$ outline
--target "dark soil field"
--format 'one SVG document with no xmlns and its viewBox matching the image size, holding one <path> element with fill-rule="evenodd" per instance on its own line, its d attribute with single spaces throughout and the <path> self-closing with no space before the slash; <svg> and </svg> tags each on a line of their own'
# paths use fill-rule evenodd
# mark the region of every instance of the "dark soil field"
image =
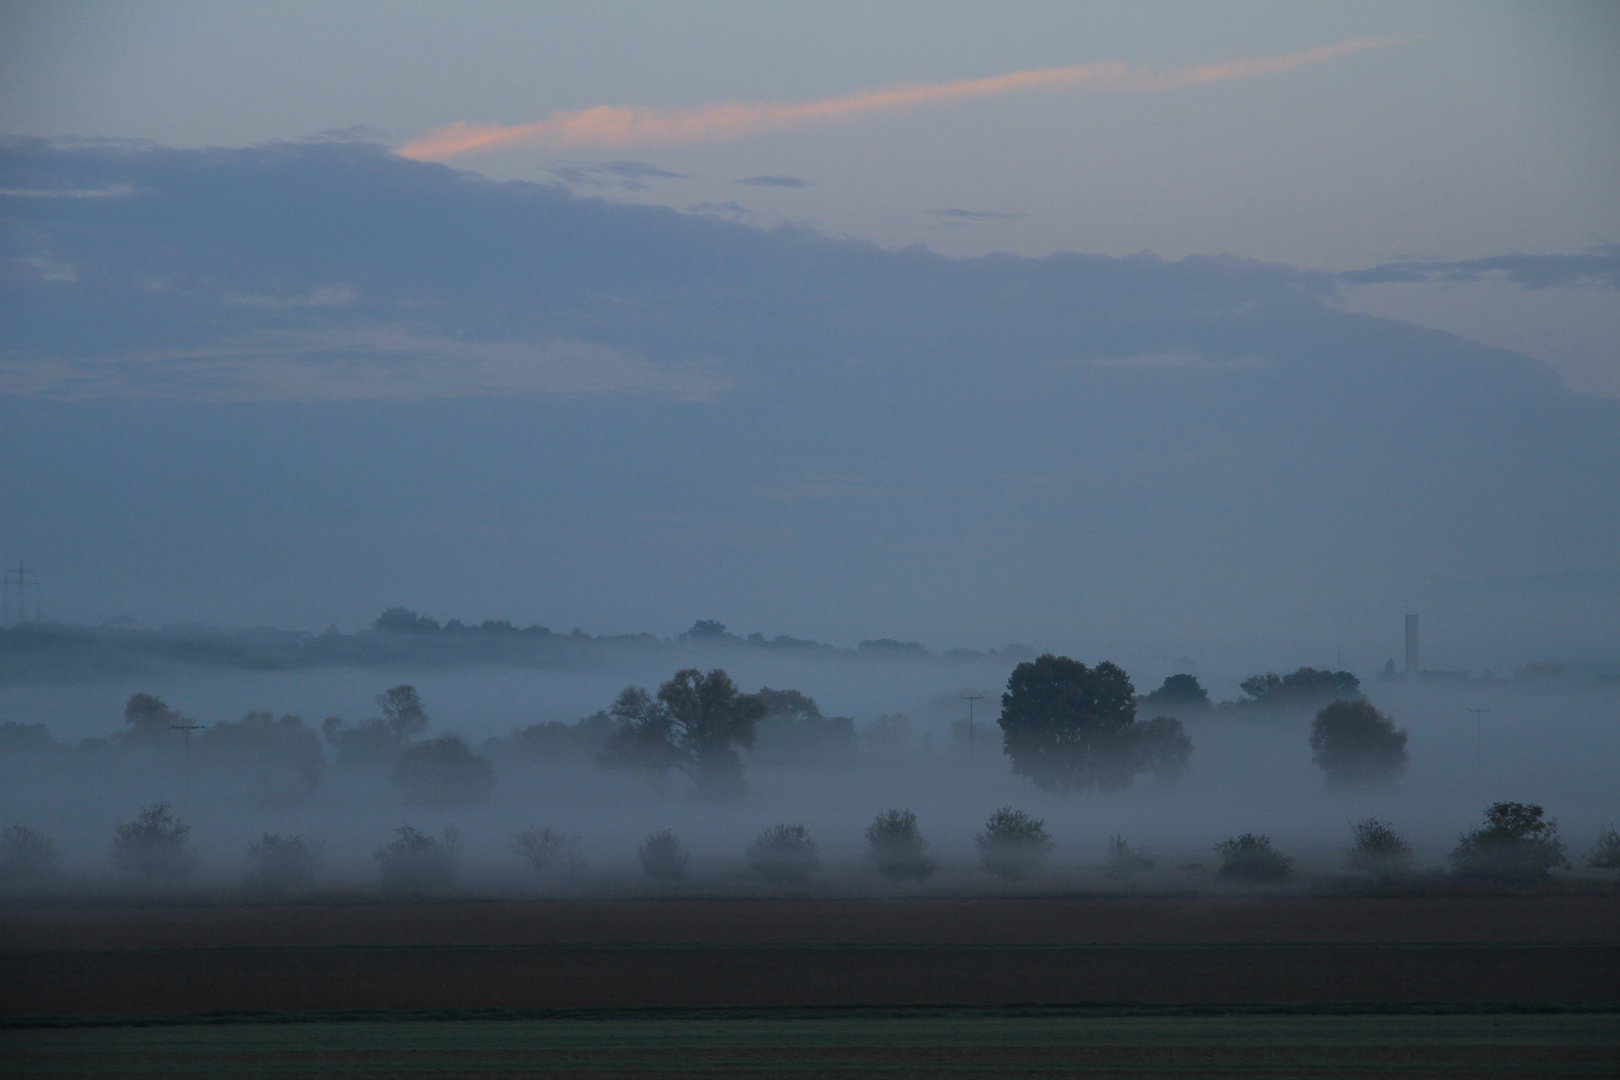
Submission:
<svg viewBox="0 0 1620 1080">
<path fill-rule="evenodd" d="M 11 909 L 0 923 L 0 1014 L 18 1016 L 149 1013 L 797 1006 L 1222 1005 L 1598 1004 L 1620 1002 L 1620 896 L 1550 895 L 1521 897 L 1168 899 L 1090 898 L 941 900 L 725 900 L 301 904 Z"/>
</svg>

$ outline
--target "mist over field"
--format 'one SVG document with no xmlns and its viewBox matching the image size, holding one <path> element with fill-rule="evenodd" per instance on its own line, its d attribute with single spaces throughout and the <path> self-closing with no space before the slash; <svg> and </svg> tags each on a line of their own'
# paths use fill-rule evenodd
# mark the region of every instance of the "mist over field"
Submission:
<svg viewBox="0 0 1620 1080">
<path fill-rule="evenodd" d="M 0 758 L 0 821 L 35 825 L 60 845 L 62 875 L 33 888 L 82 895 L 248 894 L 246 848 L 265 833 L 305 836 L 322 850 L 317 893 L 385 893 L 373 854 L 405 823 L 431 835 L 457 830 L 460 868 L 454 886 L 429 889 L 432 895 L 948 895 L 1061 890 L 1230 891 L 1215 874 L 1214 844 L 1244 832 L 1265 833 L 1291 857 L 1303 887 L 1343 879 L 1350 823 L 1371 815 L 1394 824 L 1413 846 L 1418 869 L 1440 873 L 1460 833 L 1476 825 L 1485 806 L 1502 798 L 1541 804 L 1558 820 L 1576 863 L 1618 811 L 1612 764 L 1620 754 L 1620 690 L 1611 679 L 1536 677 L 1411 683 L 1368 679 L 1366 696 L 1409 734 L 1409 765 L 1394 786 L 1344 791 L 1328 787 L 1307 743 L 1316 706 L 1261 708 L 1228 682 L 1205 675 L 1228 705 L 1180 711 L 1193 748 L 1190 769 L 1171 783 L 1141 774 L 1126 791 L 1047 792 L 1011 770 L 997 719 L 1008 675 L 1029 653 L 963 658 L 777 653 L 739 645 L 679 641 L 638 654 L 611 653 L 587 670 L 564 671 L 485 666 L 430 669 L 337 669 L 249 674 L 178 669 L 83 685 L 3 688 L 7 746 Z M 794 743 L 764 721 L 754 748 L 742 753 L 747 793 L 736 800 L 706 800 L 679 771 L 659 783 L 640 773 L 599 767 L 605 728 L 586 736 L 590 721 L 525 746 L 518 731 L 555 720 L 570 725 L 610 706 L 627 683 L 653 690 L 678 667 L 725 668 L 742 690 L 797 689 L 813 699 L 824 718 L 849 718 L 827 741 Z M 432 721 L 417 742 L 456 732 L 493 765 L 493 789 L 466 802 L 415 798 L 382 766 L 347 769 L 320 721 L 336 713 L 352 725 L 378 713 L 374 695 L 409 680 Z M 302 716 L 307 742 L 299 758 L 265 745 L 233 753 L 210 744 L 208 729 L 194 732 L 188 795 L 181 732 L 139 746 L 120 713 L 136 692 L 157 693 L 182 723 L 229 724 L 250 710 Z M 116 873 L 109 857 L 114 825 L 163 800 L 174 804 L 201 862 L 192 878 L 145 881 Z M 1043 819 L 1055 845 L 1047 867 L 1028 881 L 1004 883 L 981 870 L 974 842 L 992 809 L 1010 805 Z M 912 810 L 941 867 L 929 880 L 896 885 L 881 878 L 866 856 L 865 830 L 877 814 L 895 808 Z M 742 854 L 762 827 L 802 823 L 819 847 L 823 866 L 803 885 L 774 885 L 750 872 Z M 578 839 L 579 864 L 532 872 L 512 845 L 514 835 L 532 825 Z M 636 848 L 649 833 L 671 828 L 693 857 L 683 880 L 660 883 L 642 874 Z M 1114 834 L 1141 848 L 1157 865 L 1125 882 L 1103 873 Z M 43 724 L 57 745 L 24 746 L 17 724 Z M 972 759 L 966 741 L 964 692 L 977 692 Z M 1136 678 L 1138 695 L 1158 687 L 1162 670 L 1144 666 Z M 1136 709 L 1143 720 L 1156 711 L 1150 700 Z"/>
</svg>

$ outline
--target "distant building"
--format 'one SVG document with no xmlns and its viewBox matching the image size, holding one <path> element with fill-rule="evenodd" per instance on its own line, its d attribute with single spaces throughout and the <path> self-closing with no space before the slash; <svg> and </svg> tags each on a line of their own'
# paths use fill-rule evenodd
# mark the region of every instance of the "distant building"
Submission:
<svg viewBox="0 0 1620 1080">
<path fill-rule="evenodd" d="M 1415 679 L 1419 677 L 1421 670 L 1419 647 L 1419 617 L 1415 614 L 1406 614 L 1405 619 L 1405 663 L 1404 674 L 1407 679 Z"/>
</svg>

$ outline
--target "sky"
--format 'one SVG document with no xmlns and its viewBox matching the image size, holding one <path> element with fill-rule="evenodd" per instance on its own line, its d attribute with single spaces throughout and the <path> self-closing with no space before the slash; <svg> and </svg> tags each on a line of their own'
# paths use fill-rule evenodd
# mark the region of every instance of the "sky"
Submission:
<svg viewBox="0 0 1620 1080">
<path fill-rule="evenodd" d="M 0 7 L 0 207 L 8 256 L 0 297 L 0 446 L 7 459 L 0 555 L 37 561 L 62 617 L 359 624 L 393 602 L 453 615 L 671 632 L 707 615 L 747 628 L 847 640 L 885 635 L 978 646 L 1037 639 L 1077 647 L 1120 633 L 1142 648 L 1357 640 L 1372 657 L 1380 627 L 1414 604 L 1455 612 L 1459 665 L 1534 649 L 1613 650 L 1616 401 L 1620 401 L 1620 9 L 1604 4 L 347 4 L 5 4 Z"/>
</svg>

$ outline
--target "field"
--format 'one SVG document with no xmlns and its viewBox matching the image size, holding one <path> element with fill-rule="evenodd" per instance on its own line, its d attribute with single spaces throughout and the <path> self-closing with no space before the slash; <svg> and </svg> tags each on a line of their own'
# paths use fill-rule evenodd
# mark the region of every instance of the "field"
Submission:
<svg viewBox="0 0 1620 1080">
<path fill-rule="evenodd" d="M 1529 896 L 969 899 L 965 900 L 683 900 L 316 903 L 14 908 L 0 914 L 0 1038 L 16 1075 L 517 1075 L 1155 1075 L 1607 1075 L 1620 1065 L 1620 897 L 1608 893 Z"/>
</svg>

